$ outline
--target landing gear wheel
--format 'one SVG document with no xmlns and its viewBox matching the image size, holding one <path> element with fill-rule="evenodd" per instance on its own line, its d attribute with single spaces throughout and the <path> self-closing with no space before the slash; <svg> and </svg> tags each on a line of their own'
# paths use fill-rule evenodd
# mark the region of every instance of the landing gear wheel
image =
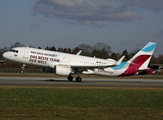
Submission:
<svg viewBox="0 0 163 120">
<path fill-rule="evenodd" d="M 22 68 L 20 71 L 21 74 L 25 73 L 24 72 L 25 66 L 27 65 L 23 64 L 21 68 Z"/>
<path fill-rule="evenodd" d="M 23 74 L 25 72 L 22 70 L 20 70 L 20 73 Z"/>
<path fill-rule="evenodd" d="M 67 78 L 70 82 L 71 80 L 72 82 L 73 78 L 72 76 L 68 76 Z"/>
<path fill-rule="evenodd" d="M 81 82 L 82 80 L 82 78 L 81 77 L 77 77 L 76 80 L 76 82 Z"/>
</svg>

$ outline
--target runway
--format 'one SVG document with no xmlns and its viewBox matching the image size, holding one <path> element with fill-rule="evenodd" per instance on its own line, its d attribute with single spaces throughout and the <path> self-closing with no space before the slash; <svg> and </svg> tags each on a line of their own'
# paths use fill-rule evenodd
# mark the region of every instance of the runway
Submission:
<svg viewBox="0 0 163 120">
<path fill-rule="evenodd" d="M 109 78 L 105 79 L 101 78 L 83 78 L 82 82 L 76 82 L 75 80 L 71 82 L 66 79 L 67 78 L 62 78 L 38 77 L 0 77 L 0 85 L 43 85 L 64 86 L 114 86 L 119 87 L 117 86 L 124 87 L 158 87 L 163 87 L 163 80 L 157 79 L 122 79 L 113 79 Z"/>
</svg>

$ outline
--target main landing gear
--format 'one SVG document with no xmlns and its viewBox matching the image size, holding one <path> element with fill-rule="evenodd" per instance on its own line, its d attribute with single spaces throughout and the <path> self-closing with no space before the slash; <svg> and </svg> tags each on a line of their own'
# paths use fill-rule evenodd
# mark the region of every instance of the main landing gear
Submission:
<svg viewBox="0 0 163 120">
<path fill-rule="evenodd" d="M 76 79 L 76 82 L 81 82 L 82 80 L 82 78 L 78 76 Z M 74 80 L 72 79 L 74 78 L 70 75 L 66 78 L 70 81 Z"/>
</svg>

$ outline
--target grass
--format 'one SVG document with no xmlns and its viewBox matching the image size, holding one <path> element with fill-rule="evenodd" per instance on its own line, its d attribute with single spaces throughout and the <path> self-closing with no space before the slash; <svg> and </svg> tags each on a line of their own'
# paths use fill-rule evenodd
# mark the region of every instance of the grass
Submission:
<svg viewBox="0 0 163 120">
<path fill-rule="evenodd" d="M 47 120 L 51 119 L 60 120 L 70 120 L 74 119 L 83 120 L 127 120 L 136 120 L 140 119 L 145 120 L 153 119 L 162 120 L 163 118 L 163 88 L 147 88 L 115 87 L 88 87 L 52 86 L 0 86 L 0 118 L 6 120 L 23 120 L 21 119 L 28 120 L 38 120 L 43 119 Z"/>
</svg>

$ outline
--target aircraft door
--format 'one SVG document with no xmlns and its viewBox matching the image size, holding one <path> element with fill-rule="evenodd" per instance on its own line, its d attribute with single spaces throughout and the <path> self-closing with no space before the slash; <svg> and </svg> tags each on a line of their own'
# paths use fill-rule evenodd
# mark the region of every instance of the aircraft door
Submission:
<svg viewBox="0 0 163 120">
<path fill-rule="evenodd" d="M 24 58 L 28 59 L 29 55 L 29 51 L 27 47 L 25 50 L 24 48 L 24 54 L 23 58 Z"/>
</svg>

